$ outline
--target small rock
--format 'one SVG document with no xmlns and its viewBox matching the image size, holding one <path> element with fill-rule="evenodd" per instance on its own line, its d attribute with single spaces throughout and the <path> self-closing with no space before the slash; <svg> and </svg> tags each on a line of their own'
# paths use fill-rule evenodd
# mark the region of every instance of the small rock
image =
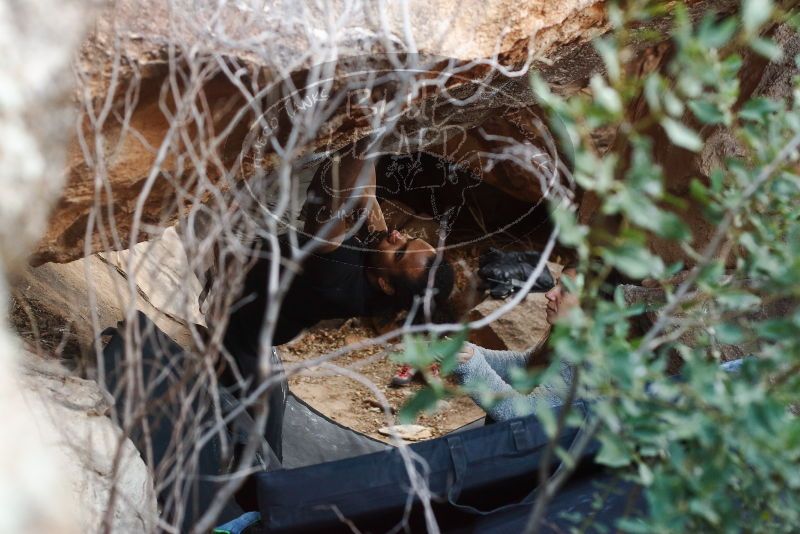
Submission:
<svg viewBox="0 0 800 534">
<path fill-rule="evenodd" d="M 365 340 L 364 336 L 356 333 L 349 333 L 345 335 L 344 342 L 346 346 L 354 345 L 361 342 Z"/>
<path fill-rule="evenodd" d="M 451 402 L 446 400 L 439 400 L 436 405 L 436 410 L 437 412 L 449 410 L 452 406 Z"/>
<path fill-rule="evenodd" d="M 394 433 L 401 439 L 409 441 L 418 441 L 432 438 L 433 434 L 430 428 L 420 425 L 409 424 L 411 425 L 395 425 L 387 427 L 381 427 L 378 431 L 381 435 L 390 436 Z"/>
<path fill-rule="evenodd" d="M 376 412 L 383 412 L 384 407 L 380 402 L 373 398 L 364 398 L 364 403 L 370 407 L 369 410 Z M 389 409 L 392 414 L 396 412 L 395 408 L 389 405 Z"/>
</svg>

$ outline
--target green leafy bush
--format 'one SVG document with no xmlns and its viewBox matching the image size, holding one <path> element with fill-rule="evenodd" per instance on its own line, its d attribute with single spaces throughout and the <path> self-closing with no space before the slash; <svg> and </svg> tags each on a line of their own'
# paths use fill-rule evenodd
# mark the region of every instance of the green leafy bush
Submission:
<svg viewBox="0 0 800 534">
<path fill-rule="evenodd" d="M 795 63 L 775 38 L 778 29 L 791 36 L 797 19 L 768 0 L 745 0 L 736 15 L 705 14 L 695 20 L 683 4 L 633 1 L 608 5 L 612 31 L 595 44 L 607 72 L 591 79 L 590 93 L 558 96 L 535 74 L 531 81 L 546 110 L 560 120 L 562 132 L 575 148 L 574 179 L 583 192 L 597 196 L 601 216 L 618 221 L 613 232 L 578 218 L 573 207 L 553 202 L 552 214 L 564 245 L 575 249 L 580 260 L 577 285 L 582 306 L 554 330 L 551 340 L 556 362 L 567 361 L 580 370 L 577 395 L 595 400 L 593 421 L 584 422 L 603 446 L 597 459 L 642 486 L 648 506 L 648 516 L 625 518 L 618 526 L 628 532 L 791 532 L 800 526 L 800 424 L 792 409 L 800 391 L 800 182 L 798 167 L 800 139 L 800 84 L 796 79 L 787 98 L 746 90 L 744 80 L 777 61 Z M 632 333 L 625 318 L 636 312 L 618 291 L 613 299 L 604 298 L 601 290 L 611 267 L 632 278 L 649 278 L 664 291 L 665 302 L 652 326 L 644 334 Z M 697 173 L 683 197 L 668 193 L 671 176 L 664 170 L 664 135 L 674 158 L 685 158 L 685 168 L 695 172 L 694 158 L 713 150 L 708 139 L 722 131 L 736 147 L 715 159 L 706 177 Z M 629 73 L 625 66 L 642 48 L 666 39 L 672 48 L 664 65 L 648 74 Z M 408 418 L 445 395 L 464 393 L 439 383 L 413 400 L 404 413 Z M 719 368 L 726 343 L 753 355 L 738 374 L 727 374 Z M 686 260 L 667 263 L 649 247 L 653 236 L 674 243 Z M 703 237 L 680 215 L 687 209 L 699 209 L 715 233 Z M 617 140 L 609 152 L 597 151 L 592 136 L 604 127 L 617 130 Z M 668 375 L 666 362 L 677 354 L 683 361 L 680 381 Z M 665 21 L 670 35 L 640 29 L 658 27 L 653 20 Z M 452 358 L 461 341 L 447 345 L 445 358 Z M 546 426 L 555 431 L 553 417 L 539 414 Z M 539 374 L 518 381 L 532 387 Z M 643 112 L 632 112 L 641 98 Z M 575 518 L 584 527 L 590 518 Z"/>
</svg>

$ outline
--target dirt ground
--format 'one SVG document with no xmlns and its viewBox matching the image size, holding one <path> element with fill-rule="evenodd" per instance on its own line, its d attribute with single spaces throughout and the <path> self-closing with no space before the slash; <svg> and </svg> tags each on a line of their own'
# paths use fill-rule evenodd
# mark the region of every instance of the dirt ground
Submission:
<svg viewBox="0 0 800 534">
<path fill-rule="evenodd" d="M 331 371 L 313 368 L 289 379 L 290 387 L 293 393 L 330 418 L 344 425 L 377 439 L 388 441 L 387 437 L 378 433 L 379 428 L 395 423 L 394 416 L 388 421 L 384 414 L 379 400 L 373 391 L 353 378 L 333 375 Z M 371 382 L 387 399 L 392 409 L 395 413 L 412 394 L 423 386 L 415 381 L 409 387 L 393 388 L 388 384 L 398 366 L 388 356 L 398 346 L 384 346 L 375 346 L 350 352 L 336 359 L 334 363 L 360 375 Z M 352 319 L 339 326 L 334 324 L 322 325 L 310 330 L 304 336 L 280 348 L 281 356 L 287 367 L 375 336 L 374 329 Z M 484 416 L 484 412 L 468 398 L 458 398 L 442 402 L 436 412 L 430 415 L 422 414 L 416 423 L 430 429 L 435 438 Z"/>
</svg>

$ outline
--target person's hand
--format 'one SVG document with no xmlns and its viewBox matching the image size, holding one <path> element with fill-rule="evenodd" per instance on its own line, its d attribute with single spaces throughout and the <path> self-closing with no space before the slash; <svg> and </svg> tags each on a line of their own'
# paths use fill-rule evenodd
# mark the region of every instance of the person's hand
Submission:
<svg viewBox="0 0 800 534">
<path fill-rule="evenodd" d="M 464 364 L 470 361 L 474 354 L 474 348 L 469 344 L 465 344 L 459 352 L 458 351 L 457 358 L 459 364 Z"/>
</svg>

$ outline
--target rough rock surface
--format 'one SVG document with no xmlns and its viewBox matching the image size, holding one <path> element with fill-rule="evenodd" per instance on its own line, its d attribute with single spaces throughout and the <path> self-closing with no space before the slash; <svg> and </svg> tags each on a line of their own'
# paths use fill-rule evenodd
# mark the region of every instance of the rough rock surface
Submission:
<svg viewBox="0 0 800 534">
<path fill-rule="evenodd" d="M 91 256 L 65 264 L 48 263 L 39 267 L 27 269 L 12 285 L 15 302 L 12 318 L 17 331 L 42 350 L 73 358 L 78 353 L 87 354 L 102 330 L 124 320 L 132 310 L 142 310 L 164 331 L 185 348 L 191 345 L 191 334 L 187 326 L 191 324 L 205 324 L 198 307 L 199 283 L 189 268 L 177 234 L 171 227 L 160 238 L 137 245 L 130 251 Z M 133 263 L 127 263 L 132 254 Z"/>
<path fill-rule="evenodd" d="M 660 126 L 655 125 L 646 132 L 653 140 L 654 163 L 660 165 L 666 178 L 666 193 L 686 201 L 681 208 L 673 208 L 693 232 L 693 247 L 702 252 L 706 244 L 710 242 L 716 227 L 704 217 L 702 208 L 689 192 L 691 182 L 694 178 L 708 184 L 711 173 L 728 157 L 743 156 L 743 149 L 725 128 L 700 125 L 688 111 L 683 119 L 707 141 L 701 153 L 696 154 L 673 144 Z M 769 63 L 756 53 L 746 52 L 743 56 L 743 65 L 740 71 L 740 105 L 752 97 L 761 96 L 778 99 L 792 99 L 792 81 L 799 71 L 794 59 L 800 50 L 800 35 L 785 25 L 774 28 L 773 37 L 784 49 L 783 60 Z M 687 267 L 695 264 L 695 258 L 686 254 L 682 244 L 652 235 L 648 241 L 651 249 L 667 263 L 682 261 Z M 593 225 L 608 226 L 609 223 L 596 215 L 597 201 L 592 195 L 585 195 L 580 209 L 582 222 L 593 221 Z M 639 120 L 648 112 L 644 97 L 640 97 L 639 102 L 630 110 L 633 121 Z M 658 69 L 669 53 L 661 53 L 652 57 L 647 69 Z M 625 148 L 617 145 L 618 153 L 625 154 Z M 729 262 L 735 261 L 735 257 L 730 255 Z"/>
<path fill-rule="evenodd" d="M 448 92 L 457 99 L 471 96 L 479 85 L 490 88 L 490 98 L 478 98 L 460 106 L 443 100 L 434 88 L 414 102 L 435 104 L 435 117 L 402 118 L 397 128 L 409 139 L 435 125 L 439 137 L 445 131 L 479 140 L 452 151 L 451 139 L 424 140 L 427 149 L 445 143 L 446 151 L 460 160 L 467 152 L 474 165 L 481 167 L 479 152 L 496 143 L 474 129 L 486 122 L 488 136 L 518 129 L 516 113 L 536 103 L 524 76 L 527 67 L 539 70 L 558 92 L 571 92 L 586 86 L 591 75 L 603 69 L 590 41 L 607 30 L 605 3 L 599 0 L 535 1 L 516 3 L 506 0 L 387 3 L 382 11 L 372 2 L 334 2 L 328 8 L 342 14 L 342 26 L 331 31 L 315 2 L 272 1 L 265 10 L 256 12 L 237 2 L 166 5 L 156 0 L 126 0 L 114 3 L 83 46 L 79 65 L 81 87 L 77 95 L 84 117 L 70 149 L 68 186 L 32 261 L 36 265 L 49 261 L 67 262 L 92 252 L 123 249 L 151 237 L 151 230 L 170 225 L 193 204 L 206 201 L 231 185 L 254 116 L 235 112 L 246 108 L 241 79 L 261 89 L 280 72 L 303 77 L 309 68 L 331 60 L 330 48 L 309 46 L 330 37 L 340 59 L 333 76 L 339 86 L 348 74 L 366 65 L 377 70 L 390 65 L 387 54 L 414 49 L 422 59 L 450 58 L 462 71 L 448 83 Z M 329 147 L 339 147 L 371 130 L 369 124 L 336 108 L 316 137 L 303 144 L 295 158 Z M 529 172 L 504 162 L 487 171 L 486 180 L 519 197 L 536 201 L 542 190 Z M 689 3 L 692 15 L 711 9 L 728 12 L 738 3 L 732 0 L 697 0 Z M 507 77 L 493 72 L 485 59 L 492 58 L 515 76 Z M 266 172 L 273 168 L 278 157 L 270 151 L 263 161 Z M 179 117 L 180 128 L 171 129 L 166 114 Z M 415 149 L 398 145 L 393 150 Z M 407 18 L 401 9 L 408 4 Z"/>
<path fill-rule="evenodd" d="M 205 325 L 205 320 L 199 308 L 198 299 L 202 289 L 193 269 L 190 265 L 179 236 L 174 227 L 169 227 L 159 237 L 150 241 L 138 244 L 127 251 L 103 253 L 104 258 L 126 277 L 134 280 L 139 293 L 144 297 L 151 306 L 178 322 Z"/>
<path fill-rule="evenodd" d="M 35 421 L 36 431 L 44 443 L 47 455 L 58 458 L 69 484 L 69 491 L 75 502 L 80 504 L 77 508 L 78 523 L 82 532 L 98 532 L 106 519 L 112 532 L 150 532 L 154 530 L 157 510 L 152 478 L 141 456 L 129 439 L 123 437 L 122 432 L 107 416 L 113 401 L 95 382 L 72 376 L 55 361 L 47 361 L 31 353 L 26 353 L 20 383 L 24 402 L 23 415 L 31 421 Z M 106 513 L 113 501 L 107 518 Z M 112 487 L 114 495 L 110 502 Z"/>
<path fill-rule="evenodd" d="M 205 198 L 220 181 L 218 164 L 207 156 L 200 176 L 193 176 L 186 152 L 192 148 L 202 155 L 202 139 L 188 140 L 204 127 L 215 132 L 231 127 L 217 155 L 228 169 L 239 155 L 246 131 L 227 110 L 245 107 L 240 91 L 222 71 L 212 54 L 270 80 L 276 71 L 295 73 L 329 60 L 329 51 L 309 49 L 310 43 L 332 35 L 341 58 L 375 57 L 374 68 L 390 64 L 379 55 L 411 44 L 423 58 L 441 57 L 476 62 L 454 86 L 485 77 L 489 70 L 482 60 L 492 57 L 510 69 L 530 61 L 547 66 L 548 79 L 564 88 L 586 78 L 599 66 L 594 54 L 575 55 L 576 48 L 589 51 L 588 40 L 605 30 L 605 14 L 601 0 L 536 1 L 519 4 L 504 0 L 430 3 L 417 0 L 407 3 L 413 44 L 405 33 L 403 4 L 387 3 L 382 14 L 373 3 L 334 2 L 330 8 L 337 12 L 349 11 L 343 27 L 331 34 L 315 2 L 274 1 L 264 12 L 254 12 L 234 2 L 202 6 L 177 4 L 171 9 L 156 0 L 120 1 L 99 20 L 96 30 L 83 46 L 80 62 L 82 87 L 77 94 L 85 115 L 71 148 L 68 185 L 32 263 L 69 261 L 95 251 L 120 250 L 149 237 L 147 228 L 141 228 L 131 237 L 132 216 L 138 211 L 144 225 L 168 225 L 189 202 Z M 193 78 L 202 90 L 203 106 L 166 83 L 179 67 L 170 64 L 171 44 L 178 54 L 192 48 L 192 65 L 206 70 Z M 508 102 L 498 101 L 444 109 L 439 114 L 457 125 L 471 127 Z M 331 117 L 332 136 L 320 137 L 306 148 L 312 152 L 324 144 L 343 145 L 360 126 L 339 113 Z M 504 81 L 517 107 L 534 102 L 523 76 Z M 164 106 L 190 123 L 183 138 L 169 128 Z M 84 243 L 86 228 L 92 222 L 92 240 L 87 247 Z M 338 77 L 349 68 L 347 60 L 341 62 Z M 143 190 L 148 190 L 141 206 L 136 203 Z M 103 207 L 90 215 L 91 206 Z M 111 113 L 102 113 L 107 102 Z M 121 119 L 128 113 L 126 127 Z"/>
<path fill-rule="evenodd" d="M 9 271 L 21 264 L 47 227 L 48 210 L 59 197 L 64 181 L 63 171 L 67 143 L 74 129 L 74 112 L 68 98 L 72 88 L 70 64 L 74 50 L 79 45 L 88 16 L 81 2 L 58 3 L 58 17 L 49 13 L 55 8 L 44 0 L 19 3 L 4 3 L 0 8 L 0 43 L 5 51 L 0 62 L 0 182 L 0 260 Z"/>
<path fill-rule="evenodd" d="M 703 316 L 709 312 L 699 301 L 700 316 L 694 315 L 695 322 L 689 326 L 681 325 L 681 321 L 686 322 L 687 314 L 678 312 L 674 316 L 677 322 L 667 325 L 665 333 L 675 333 L 679 327 L 684 329 L 676 340 L 690 347 L 696 346 L 699 335 L 707 339 L 709 351 L 722 361 L 729 361 L 741 358 L 759 350 L 757 344 L 746 336 L 744 340 L 737 344 L 728 344 L 720 341 L 717 332 L 703 324 Z M 667 302 L 663 289 L 629 285 L 622 285 L 622 293 L 626 303 L 630 305 L 644 304 L 648 310 L 645 314 L 648 327 L 657 321 L 661 315 L 659 309 Z M 746 312 L 727 314 L 726 321 L 735 322 L 740 319 L 761 321 L 786 315 L 797 307 L 797 302 L 790 299 L 780 299 L 757 307 Z M 681 364 L 674 354 L 669 367 L 676 372 Z M 710 322 L 714 322 L 713 317 L 709 315 Z"/>
</svg>

